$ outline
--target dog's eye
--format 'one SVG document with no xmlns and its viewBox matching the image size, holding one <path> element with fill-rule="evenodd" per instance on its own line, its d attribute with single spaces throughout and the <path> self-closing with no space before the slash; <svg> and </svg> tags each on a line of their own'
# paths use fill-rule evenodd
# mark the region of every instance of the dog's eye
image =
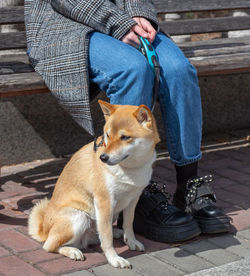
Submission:
<svg viewBox="0 0 250 276">
<path fill-rule="evenodd" d="M 107 138 L 110 138 L 107 132 L 106 134 Z"/>
<path fill-rule="evenodd" d="M 123 135 L 119 138 L 124 141 L 127 140 L 128 140 L 132 137 L 130 136 Z"/>
</svg>

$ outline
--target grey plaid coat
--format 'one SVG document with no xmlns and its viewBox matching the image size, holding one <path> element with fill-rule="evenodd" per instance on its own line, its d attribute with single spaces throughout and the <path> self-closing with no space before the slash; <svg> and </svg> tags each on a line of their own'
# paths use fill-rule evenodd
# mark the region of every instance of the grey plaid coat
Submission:
<svg viewBox="0 0 250 276">
<path fill-rule="evenodd" d="M 134 16 L 142 16 L 157 24 L 157 20 L 151 0 L 43 0 L 25 0 L 25 21 L 27 38 L 28 52 L 31 62 L 36 71 L 42 76 L 47 86 L 56 97 L 62 106 L 69 112 L 76 122 L 91 134 L 94 134 L 89 102 L 89 93 L 88 62 L 88 34 L 95 30 L 109 35 L 117 39 L 121 39 L 130 29 L 136 22 L 131 18 Z"/>
</svg>

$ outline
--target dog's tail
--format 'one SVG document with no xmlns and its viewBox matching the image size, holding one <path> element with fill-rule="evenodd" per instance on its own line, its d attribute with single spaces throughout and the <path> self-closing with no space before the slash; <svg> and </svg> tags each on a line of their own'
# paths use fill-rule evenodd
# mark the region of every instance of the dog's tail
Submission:
<svg viewBox="0 0 250 276">
<path fill-rule="evenodd" d="M 29 216 L 28 223 L 28 230 L 30 235 L 36 240 L 40 242 L 42 242 L 46 240 L 46 238 L 43 229 L 43 224 L 45 212 L 47 208 L 49 201 L 47 198 L 45 198 L 36 203 L 36 204 L 33 208 Z"/>
</svg>

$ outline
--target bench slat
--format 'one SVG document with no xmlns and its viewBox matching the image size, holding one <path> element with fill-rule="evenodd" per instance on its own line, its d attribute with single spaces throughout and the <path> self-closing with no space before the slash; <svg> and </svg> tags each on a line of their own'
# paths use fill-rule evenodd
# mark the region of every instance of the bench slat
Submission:
<svg viewBox="0 0 250 276">
<path fill-rule="evenodd" d="M 217 10 L 240 9 L 250 9 L 250 0 L 222 0 L 224 1 L 212 0 L 209 1 L 205 0 L 181 0 L 175 1 L 157 0 L 153 0 L 155 6 L 158 13 L 177 12 L 182 12 L 205 11 Z M 7 24 L 24 23 L 24 6 L 13 6 L 11 7 L 5 7 L 0 9 L 0 24 Z"/>
<path fill-rule="evenodd" d="M 27 47 L 26 42 L 26 35 L 24 31 L 22 32 L 18 32 L 4 33 L 0 33 L 0 42 L 1 40 L 0 46 L 0 50 L 15 49 L 25 48 Z"/>
<path fill-rule="evenodd" d="M 21 73 L 32 72 L 34 71 L 33 67 L 29 64 L 29 62 L 28 58 L 26 54 L 18 54 L 12 55 L 14 54 L 10 55 L 1 56 L 0 61 L 0 76 L 3 75 Z"/>
<path fill-rule="evenodd" d="M 48 88 L 46 87 L 42 78 L 39 74 L 38 74 L 34 72 L 30 73 L 22 73 L 18 74 L 4 75 L 0 76 L 0 83 L 1 81 L 0 90 L 0 98 L 2 97 L 11 96 L 15 96 L 21 94 L 27 94 L 42 93 L 49 92 Z"/>
<path fill-rule="evenodd" d="M 199 33 L 219 32 L 235 30 L 243 30 L 250 29 L 250 16 L 241 16 L 239 17 L 224 17 L 212 18 L 200 19 L 186 20 L 168 21 L 160 23 L 161 28 L 166 32 L 172 35 L 192 34 Z"/>
<path fill-rule="evenodd" d="M 215 57 L 221 55 L 229 55 L 238 53 L 243 54 L 245 53 L 246 54 L 250 52 L 250 45 L 248 46 L 230 47 L 231 48 L 225 47 L 217 48 L 208 50 L 206 49 L 201 50 L 201 49 L 186 48 L 182 48 L 183 51 L 188 58 L 195 57 L 206 57 L 204 56 L 211 57 Z"/>
<path fill-rule="evenodd" d="M 191 62 L 197 68 L 199 77 L 200 76 L 214 75 L 223 74 L 245 72 L 250 72 L 250 56 L 245 53 L 237 53 L 229 55 L 203 56 L 189 58 Z M 46 87 L 42 78 L 36 73 L 32 72 L 33 73 L 25 73 L 8 75 L 4 75 L 0 76 L 0 80 L 1 84 L 0 89 L 0 98 L 3 97 L 14 96 L 28 94 L 34 94 L 45 93 L 49 92 L 48 88 Z"/>
<path fill-rule="evenodd" d="M 234 30 L 241 30 L 250 29 L 250 16 L 244 16 L 240 17 L 226 17 L 203 19 L 186 20 L 170 21 L 160 23 L 162 30 L 172 35 L 191 34 L 209 32 L 220 32 Z M 4 33 L 0 34 L 0 50 L 26 48 L 26 37 L 25 32 L 14 32 L 12 33 Z"/>
<path fill-rule="evenodd" d="M 13 24 L 24 23 L 24 7 L 22 6 L 14 6 L 10 7 L 0 8 L 0 25 L 3 24 Z"/>
<path fill-rule="evenodd" d="M 213 56 L 222 54 L 241 53 L 249 53 L 250 41 L 250 37 L 242 37 L 240 38 L 233 38 L 208 40 L 198 41 L 191 41 L 180 43 L 179 42 L 179 46 L 184 52 L 188 57 L 197 56 Z"/>
<path fill-rule="evenodd" d="M 156 7 L 156 9 L 158 13 L 176 12 L 184 12 L 205 11 L 218 10 L 239 9 L 243 9 L 250 8 L 250 0 L 195 0 L 177 0 L 179 1 L 174 0 L 170 1 L 171 0 L 153 0 L 154 3 Z"/>
<path fill-rule="evenodd" d="M 188 42 L 179 44 L 180 48 L 184 51 L 185 55 L 190 58 L 193 57 L 215 57 L 221 55 L 229 55 L 239 53 L 246 53 L 246 54 L 250 52 L 250 36 L 248 39 L 244 38 L 244 39 L 240 38 L 228 39 L 218 39 L 209 41 L 195 42 Z M 26 54 L 21 54 L 17 55 L 7 55 L 1 57 L 0 66 L 0 75 L 13 74 L 20 73 L 33 72 L 34 70 L 30 64 L 28 58 Z"/>
<path fill-rule="evenodd" d="M 250 70 L 250 55 L 243 53 L 238 54 L 236 53 L 237 54 L 227 55 L 222 55 L 211 57 L 198 57 L 190 58 L 191 63 L 195 65 L 195 66 L 198 70 L 198 75 L 201 76 L 213 75 L 224 74 L 234 73 L 245 72 L 249 72 Z"/>
</svg>

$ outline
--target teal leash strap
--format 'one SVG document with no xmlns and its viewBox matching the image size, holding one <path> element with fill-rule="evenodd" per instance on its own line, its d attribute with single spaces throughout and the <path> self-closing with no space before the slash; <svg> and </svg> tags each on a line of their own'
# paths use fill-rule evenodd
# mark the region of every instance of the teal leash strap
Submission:
<svg viewBox="0 0 250 276">
<path fill-rule="evenodd" d="M 140 41 L 140 45 L 138 49 L 146 58 L 148 61 L 151 69 L 154 74 L 154 83 L 153 92 L 152 105 L 151 111 L 153 112 L 156 102 L 158 98 L 159 85 L 160 77 L 160 67 L 157 54 L 156 53 L 154 48 L 150 42 L 146 39 L 140 36 L 138 36 L 138 37 Z"/>
</svg>

